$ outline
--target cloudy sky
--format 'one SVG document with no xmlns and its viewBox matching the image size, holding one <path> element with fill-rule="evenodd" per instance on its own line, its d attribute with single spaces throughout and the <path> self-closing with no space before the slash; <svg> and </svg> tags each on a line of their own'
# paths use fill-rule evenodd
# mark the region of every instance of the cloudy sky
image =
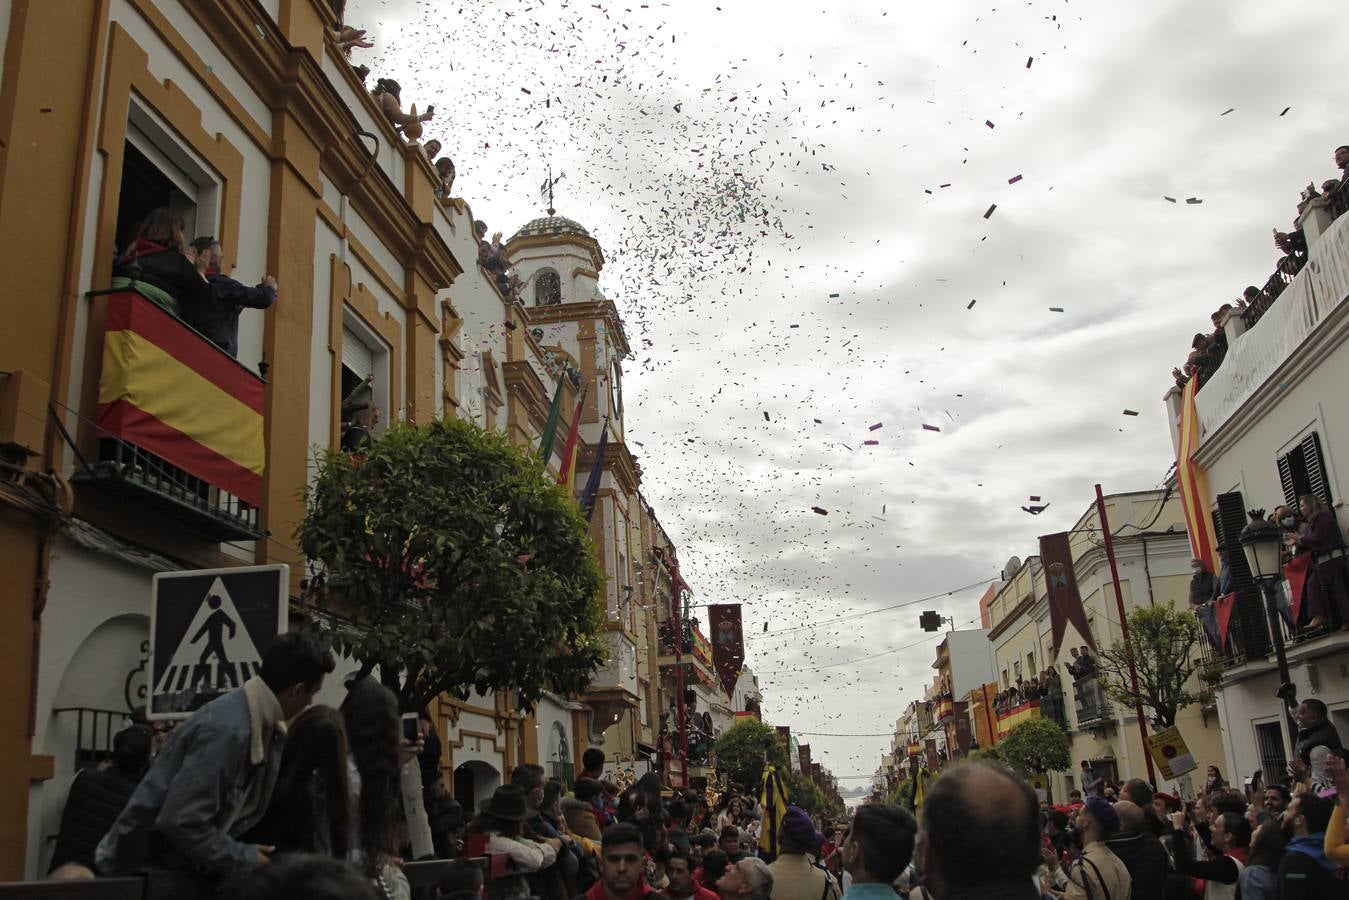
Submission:
<svg viewBox="0 0 1349 900">
<path fill-rule="evenodd" d="M 456 193 L 506 236 L 543 211 L 537 192 L 550 164 L 559 179 L 557 211 L 587 225 L 607 253 L 601 287 L 622 309 L 635 355 L 625 366 L 627 438 L 644 471 L 643 489 L 674 541 L 698 602 L 743 602 L 750 663 L 762 676 L 768 719 L 794 727 L 839 776 L 870 775 L 888 738 L 819 736 L 884 734 L 930 679 L 935 640 L 916 626 L 921 608 L 977 624 L 977 597 L 1009 556 L 1033 553 L 1037 535 L 1067 528 L 1090 502 L 1095 481 L 1114 492 L 1159 486 L 1173 458 L 1161 402 L 1170 374 L 1214 309 L 1268 276 L 1276 258 L 1269 231 L 1289 226 L 1301 187 L 1332 177 L 1331 150 L 1349 137 L 1333 35 L 1343 28 L 1343 6 L 1322 0 L 1289 5 L 1252 0 L 889 3 L 684 0 L 668 3 L 350 0 L 347 21 L 369 29 L 377 46 L 355 57 L 402 84 L 404 103 L 437 108 L 426 136 L 439 138 L 458 166 Z M 1033 494 L 1052 504 L 1039 518 L 1020 511 Z"/>
</svg>

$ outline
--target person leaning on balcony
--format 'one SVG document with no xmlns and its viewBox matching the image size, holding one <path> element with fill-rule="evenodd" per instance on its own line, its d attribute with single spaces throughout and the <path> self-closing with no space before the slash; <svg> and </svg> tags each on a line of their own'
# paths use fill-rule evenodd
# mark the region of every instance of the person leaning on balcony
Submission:
<svg viewBox="0 0 1349 900">
<path fill-rule="evenodd" d="M 1338 617 L 1340 627 L 1349 629 L 1349 592 L 1345 585 L 1345 542 L 1334 515 L 1317 496 L 1309 494 L 1299 498 L 1299 509 L 1307 524 L 1307 529 L 1298 542 L 1298 550 L 1314 554 L 1315 575 L 1307 581 L 1306 595 L 1311 616 L 1308 627 L 1314 628 L 1326 624 L 1327 616 L 1332 614 L 1330 603 L 1334 602 L 1334 612 Z"/>
<path fill-rule="evenodd" d="M 394 79 L 380 78 L 371 93 L 388 121 L 398 129 L 432 120 L 434 113 L 434 105 L 429 105 L 425 113 L 418 115 L 401 112 L 401 87 Z"/>
<path fill-rule="evenodd" d="M 273 305 L 277 296 L 277 280 L 268 274 L 256 287 L 250 287 L 223 273 L 224 257 L 222 245 L 214 238 L 209 236 L 196 238 L 191 245 L 196 254 L 198 269 L 203 268 L 212 291 L 210 301 L 204 302 L 195 300 L 186 304 L 183 310 L 183 318 L 190 325 L 230 355 L 237 358 L 238 350 L 238 327 L 239 315 L 243 308 L 264 310 Z"/>
<path fill-rule="evenodd" d="M 276 637 L 263 653 L 261 674 L 199 709 L 171 735 L 115 823 L 99 844 L 94 858 L 102 874 L 119 875 L 149 869 L 146 898 L 209 896 L 218 882 L 268 863 L 272 847 L 243 843 L 237 838 L 263 818 L 276 785 L 285 739 L 285 723 L 308 707 L 335 665 L 332 653 L 310 632 L 291 632 Z"/>
<path fill-rule="evenodd" d="M 194 263 L 183 232 L 184 224 L 181 218 L 165 207 L 153 209 L 137 228 L 136 235 L 118 258 L 114 268 L 114 277 L 130 279 L 142 288 L 149 286 L 143 293 L 178 316 L 184 308 L 211 301 L 213 291 L 206 278 L 204 265 Z"/>
</svg>

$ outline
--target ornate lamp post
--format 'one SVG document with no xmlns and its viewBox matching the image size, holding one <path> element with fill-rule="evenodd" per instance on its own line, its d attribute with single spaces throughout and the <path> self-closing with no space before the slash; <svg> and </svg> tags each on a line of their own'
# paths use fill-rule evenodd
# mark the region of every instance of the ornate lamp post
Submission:
<svg viewBox="0 0 1349 900">
<path fill-rule="evenodd" d="M 1285 722 L 1290 736 L 1290 746 L 1295 746 L 1297 741 L 1297 727 L 1292 713 L 1297 707 L 1296 686 L 1291 682 L 1274 590 L 1275 583 L 1282 578 L 1281 554 L 1282 532 L 1277 525 L 1265 519 L 1264 509 L 1247 511 L 1251 520 L 1240 534 L 1239 539 L 1249 568 L 1261 591 L 1266 611 L 1271 642 L 1274 648 L 1280 683 L 1276 693 L 1284 707 Z"/>
</svg>

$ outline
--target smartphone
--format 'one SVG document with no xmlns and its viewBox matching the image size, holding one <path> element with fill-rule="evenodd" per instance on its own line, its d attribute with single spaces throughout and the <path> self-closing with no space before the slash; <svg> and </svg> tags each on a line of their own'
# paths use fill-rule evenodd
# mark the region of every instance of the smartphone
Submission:
<svg viewBox="0 0 1349 900">
<path fill-rule="evenodd" d="M 418 715 L 415 713 L 404 713 L 401 718 L 403 738 L 410 743 L 416 743 L 420 736 L 420 727 Z"/>
</svg>

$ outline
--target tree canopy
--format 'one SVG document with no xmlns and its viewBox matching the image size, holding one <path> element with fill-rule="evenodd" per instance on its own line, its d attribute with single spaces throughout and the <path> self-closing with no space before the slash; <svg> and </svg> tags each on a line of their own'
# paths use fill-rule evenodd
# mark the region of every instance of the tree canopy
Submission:
<svg viewBox="0 0 1349 900">
<path fill-rule="evenodd" d="M 1129 640 L 1116 642 L 1101 652 L 1099 665 L 1100 683 L 1110 701 L 1132 708 L 1139 703 L 1150 711 L 1153 724 L 1159 730 L 1174 725 L 1179 710 L 1194 704 L 1208 705 L 1214 701 L 1214 687 L 1222 671 L 1216 662 L 1205 662 L 1199 652 L 1203 635 L 1200 624 L 1191 612 L 1175 610 L 1173 603 L 1134 608 L 1128 615 Z M 1138 691 L 1132 689 L 1128 665 L 1132 659 L 1137 673 Z"/>
<path fill-rule="evenodd" d="M 731 782 L 737 784 L 748 793 L 757 794 L 761 787 L 765 758 L 786 775 L 788 763 L 786 750 L 775 728 L 747 716 L 716 739 L 712 750 L 718 770 Z"/>
<path fill-rule="evenodd" d="M 1049 719 L 1031 719 L 1018 724 L 997 744 L 996 751 L 1004 762 L 1024 775 L 1068 770 L 1072 765 L 1069 737 L 1062 727 Z"/>
<path fill-rule="evenodd" d="M 418 426 L 395 423 L 358 455 L 330 449 L 318 456 L 316 476 L 305 492 L 306 514 L 296 535 L 310 566 L 305 595 L 319 608 L 351 621 L 332 629 L 335 648 L 359 661 L 363 674 L 378 669 L 381 680 L 397 692 L 403 710 L 418 710 L 443 691 L 465 699 L 471 691 L 510 690 L 526 708 L 546 689 L 565 694 L 583 692 L 606 655 L 601 638 L 603 576 L 596 563 L 584 516 L 535 457 L 500 435 L 455 418 Z"/>
</svg>

